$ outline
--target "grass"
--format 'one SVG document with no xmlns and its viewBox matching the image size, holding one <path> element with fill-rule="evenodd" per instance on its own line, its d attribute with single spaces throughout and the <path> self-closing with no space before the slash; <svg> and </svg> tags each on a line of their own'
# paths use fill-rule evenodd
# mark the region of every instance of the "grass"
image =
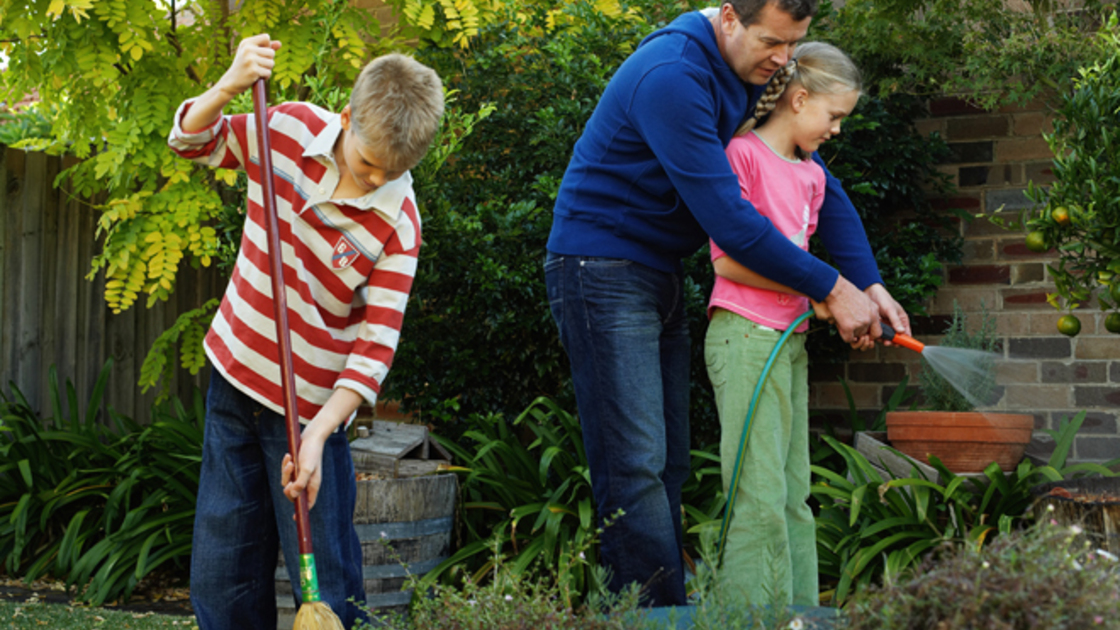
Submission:
<svg viewBox="0 0 1120 630">
<path fill-rule="evenodd" d="M 193 617 L 159 615 L 152 613 L 137 613 L 109 611 L 103 609 L 78 607 L 61 604 L 49 604 L 38 602 L 12 602 L 0 600 L 0 627 L 15 630 L 139 630 L 160 629 L 198 630 L 198 626 Z"/>
</svg>

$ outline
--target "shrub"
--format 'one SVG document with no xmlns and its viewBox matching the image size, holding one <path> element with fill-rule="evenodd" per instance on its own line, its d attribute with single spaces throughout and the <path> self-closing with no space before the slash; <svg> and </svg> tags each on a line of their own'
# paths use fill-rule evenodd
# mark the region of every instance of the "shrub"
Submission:
<svg viewBox="0 0 1120 630">
<path fill-rule="evenodd" d="M 812 494 L 821 503 L 817 523 L 817 541 L 821 576 L 836 581 L 834 600 L 840 602 L 884 578 L 888 583 L 915 567 L 925 553 L 944 543 L 978 548 L 991 539 L 1016 527 L 1033 501 L 1030 489 L 1039 483 L 1088 474 L 1113 475 L 1106 466 L 1091 464 L 1066 465 L 1066 458 L 1085 417 L 1085 411 L 1062 423 L 1058 431 L 1048 431 L 1055 440 L 1055 449 L 1046 465 L 1037 466 L 1026 459 L 1008 476 L 993 462 L 979 479 L 971 479 L 951 473 L 934 457 L 929 458 L 939 474 L 940 483 L 931 482 L 915 469 L 906 478 L 891 473 L 885 480 L 857 450 L 828 436 L 822 437 L 845 461 L 846 469 L 836 472 L 814 465 Z"/>
<path fill-rule="evenodd" d="M 978 551 L 970 547 L 950 547 L 941 554 L 928 556 L 910 578 L 876 588 L 857 598 L 848 609 L 848 629 L 855 630 L 878 628 L 1004 628 L 1011 630 L 1041 628 L 1054 629 L 1120 628 L 1120 565 L 1115 558 L 1075 544 L 1075 530 L 1041 523 L 1029 531 L 1002 537 L 991 545 Z"/>
<path fill-rule="evenodd" d="M 507 6 L 507 19 L 486 27 L 468 50 L 432 48 L 418 51 L 419 58 L 439 71 L 449 88 L 457 90 L 463 111 L 495 107 L 441 170 L 438 180 L 417 192 L 424 219 L 424 244 L 395 364 L 383 395 L 403 400 L 405 408 L 423 413 L 438 409 L 445 400 L 456 398 L 460 415 L 497 412 L 514 416 L 539 396 L 558 397 L 566 408 L 571 398 L 567 362 L 547 305 L 542 268 L 551 220 L 551 207 L 575 143 L 611 74 L 650 27 L 629 12 L 613 17 L 599 12 L 593 0 L 577 0 L 552 13 L 546 5 L 527 6 L 522 14 Z M 450 426 L 443 433 L 453 436 L 459 432 Z"/>
<path fill-rule="evenodd" d="M 1120 104 L 1120 94 L 1114 89 L 1120 79 L 1120 21 L 1114 13 L 1096 37 L 1097 58 L 1079 71 L 1074 80 L 1074 89 L 1063 95 L 1054 120 L 1054 131 L 1045 137 L 1055 157 L 1053 163 L 1054 183 L 1049 189 L 1033 188 L 1028 192 L 1043 205 L 1032 212 L 1026 227 L 1043 235 L 1046 248 L 1057 248 L 1058 263 L 1049 267 L 1057 291 L 1047 297 L 1055 308 L 1073 309 L 1096 298 L 1102 310 L 1120 310 L 1120 233 L 1116 228 L 1120 220 L 1120 144 L 1117 138 L 1115 120 Z"/>
<path fill-rule="evenodd" d="M 199 391 L 188 408 L 176 400 L 155 407 L 151 424 L 144 426 L 109 410 L 111 426 L 101 423 L 101 398 L 111 366 L 111 360 L 102 370 L 88 405 L 79 409 L 75 390 L 68 381 L 65 392 L 69 413 L 65 412 L 54 368 L 49 374 L 53 416 L 40 419 L 16 389 L 0 405 L 0 477 L 6 480 L 0 487 L 0 552 L 7 573 L 31 581 L 48 574 L 59 578 L 78 590 L 78 597 L 95 605 L 119 598 L 127 599 L 140 580 L 155 570 L 172 566 L 185 571 L 191 550 L 194 511 L 200 466 L 204 407 Z"/>
</svg>

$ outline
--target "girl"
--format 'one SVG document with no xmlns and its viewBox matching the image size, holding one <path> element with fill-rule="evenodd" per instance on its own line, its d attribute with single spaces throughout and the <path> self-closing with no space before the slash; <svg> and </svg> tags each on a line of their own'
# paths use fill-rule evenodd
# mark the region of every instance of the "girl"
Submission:
<svg viewBox="0 0 1120 630">
<path fill-rule="evenodd" d="M 773 367 L 757 404 L 723 556 L 722 582 L 757 605 L 819 605 L 814 515 L 806 502 L 810 486 L 807 360 L 803 323 L 787 341 Z M 740 181 L 742 195 L 796 244 L 807 250 L 825 192 L 825 172 L 810 157 L 821 144 L 840 131 L 841 121 L 850 114 L 861 94 L 860 71 L 844 53 L 827 43 L 799 44 L 789 64 L 778 71 L 751 117 L 727 147 L 727 156 Z M 708 311 L 710 320 L 704 352 L 720 418 L 723 486 L 728 493 L 750 400 L 762 369 L 783 330 L 809 308 L 809 300 L 793 290 L 762 277 L 729 258 L 712 241 L 711 250 L 716 279 Z M 813 304 L 819 317 L 830 318 L 822 305 Z M 766 124 L 754 130 L 756 121 L 769 113 Z"/>
</svg>

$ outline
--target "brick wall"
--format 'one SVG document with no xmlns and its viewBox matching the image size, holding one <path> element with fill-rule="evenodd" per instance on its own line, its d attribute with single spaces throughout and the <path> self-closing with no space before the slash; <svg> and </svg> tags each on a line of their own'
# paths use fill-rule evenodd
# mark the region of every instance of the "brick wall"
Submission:
<svg viewBox="0 0 1120 630">
<path fill-rule="evenodd" d="M 1022 230 L 1007 230 L 984 218 L 957 224 L 964 241 L 962 265 L 945 268 L 945 283 L 929 306 L 930 317 L 914 319 L 915 336 L 927 343 L 937 343 L 957 300 L 968 314 L 978 313 L 982 303 L 995 317 L 1006 360 L 999 367 L 998 380 L 1005 389 L 997 409 L 1034 415 L 1036 429 L 1055 428 L 1059 420 L 1085 409 L 1088 413 L 1071 456 L 1078 461 L 1099 461 L 1120 457 L 1120 431 L 1116 413 L 1120 402 L 1120 337 L 1104 330 L 1104 315 L 1092 304 L 1077 310 L 1083 332 L 1073 339 L 1056 333 L 1056 321 L 1060 314 L 1045 302 L 1046 292 L 1054 290 L 1046 265 L 1054 255 L 1033 253 L 1025 248 Z M 939 168 L 952 177 L 957 190 L 953 197 L 935 201 L 941 208 L 958 207 L 970 213 L 1013 219 L 1032 203 L 1024 194 L 1029 181 L 1041 186 L 1052 182 L 1050 152 L 1041 134 L 1050 130 L 1050 120 L 1042 103 L 986 113 L 958 100 L 944 97 L 929 104 L 930 118 L 918 122 L 919 132 L 941 134 L 953 150 L 953 160 Z M 815 422 L 838 422 L 847 415 L 848 404 L 836 377 L 844 376 L 863 415 L 874 417 L 906 373 L 914 385 L 921 367 L 916 354 L 907 350 L 880 347 L 865 353 L 853 352 L 847 365 L 813 368 L 810 405 L 819 412 Z M 1044 447 L 1046 436 L 1036 431 L 1036 437 Z"/>
</svg>

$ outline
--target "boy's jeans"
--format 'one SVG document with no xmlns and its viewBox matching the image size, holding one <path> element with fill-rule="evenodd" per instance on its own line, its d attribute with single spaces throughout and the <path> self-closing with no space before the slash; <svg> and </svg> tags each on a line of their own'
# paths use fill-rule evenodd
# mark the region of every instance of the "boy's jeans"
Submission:
<svg viewBox="0 0 1120 630">
<path fill-rule="evenodd" d="M 690 471 L 689 440 L 689 338 L 684 309 L 683 274 L 667 274 L 627 260 L 549 255 L 544 266 L 551 310 L 570 360 L 584 440 L 599 518 L 608 518 L 621 508 L 626 514 L 603 532 L 600 549 L 603 563 L 612 570 L 611 589 L 617 591 L 634 581 L 642 585 L 646 604 L 660 606 L 685 604 L 682 558 L 681 488 Z"/>
<path fill-rule="evenodd" d="M 208 395 L 202 467 L 196 512 L 190 581 L 192 605 L 202 630 L 276 629 L 277 605 L 274 586 L 278 546 L 282 544 L 288 574 L 296 592 L 296 607 L 300 604 L 298 549 L 293 503 L 284 496 L 280 483 L 280 462 L 288 450 L 284 419 L 236 389 L 216 369 L 212 371 Z M 310 513 L 313 547 L 322 598 L 349 629 L 359 613 L 348 597 L 365 604 L 360 543 L 352 523 L 356 494 L 355 476 L 345 433 L 340 431 L 328 438 L 322 458 L 322 483 L 316 504 Z"/>
</svg>

